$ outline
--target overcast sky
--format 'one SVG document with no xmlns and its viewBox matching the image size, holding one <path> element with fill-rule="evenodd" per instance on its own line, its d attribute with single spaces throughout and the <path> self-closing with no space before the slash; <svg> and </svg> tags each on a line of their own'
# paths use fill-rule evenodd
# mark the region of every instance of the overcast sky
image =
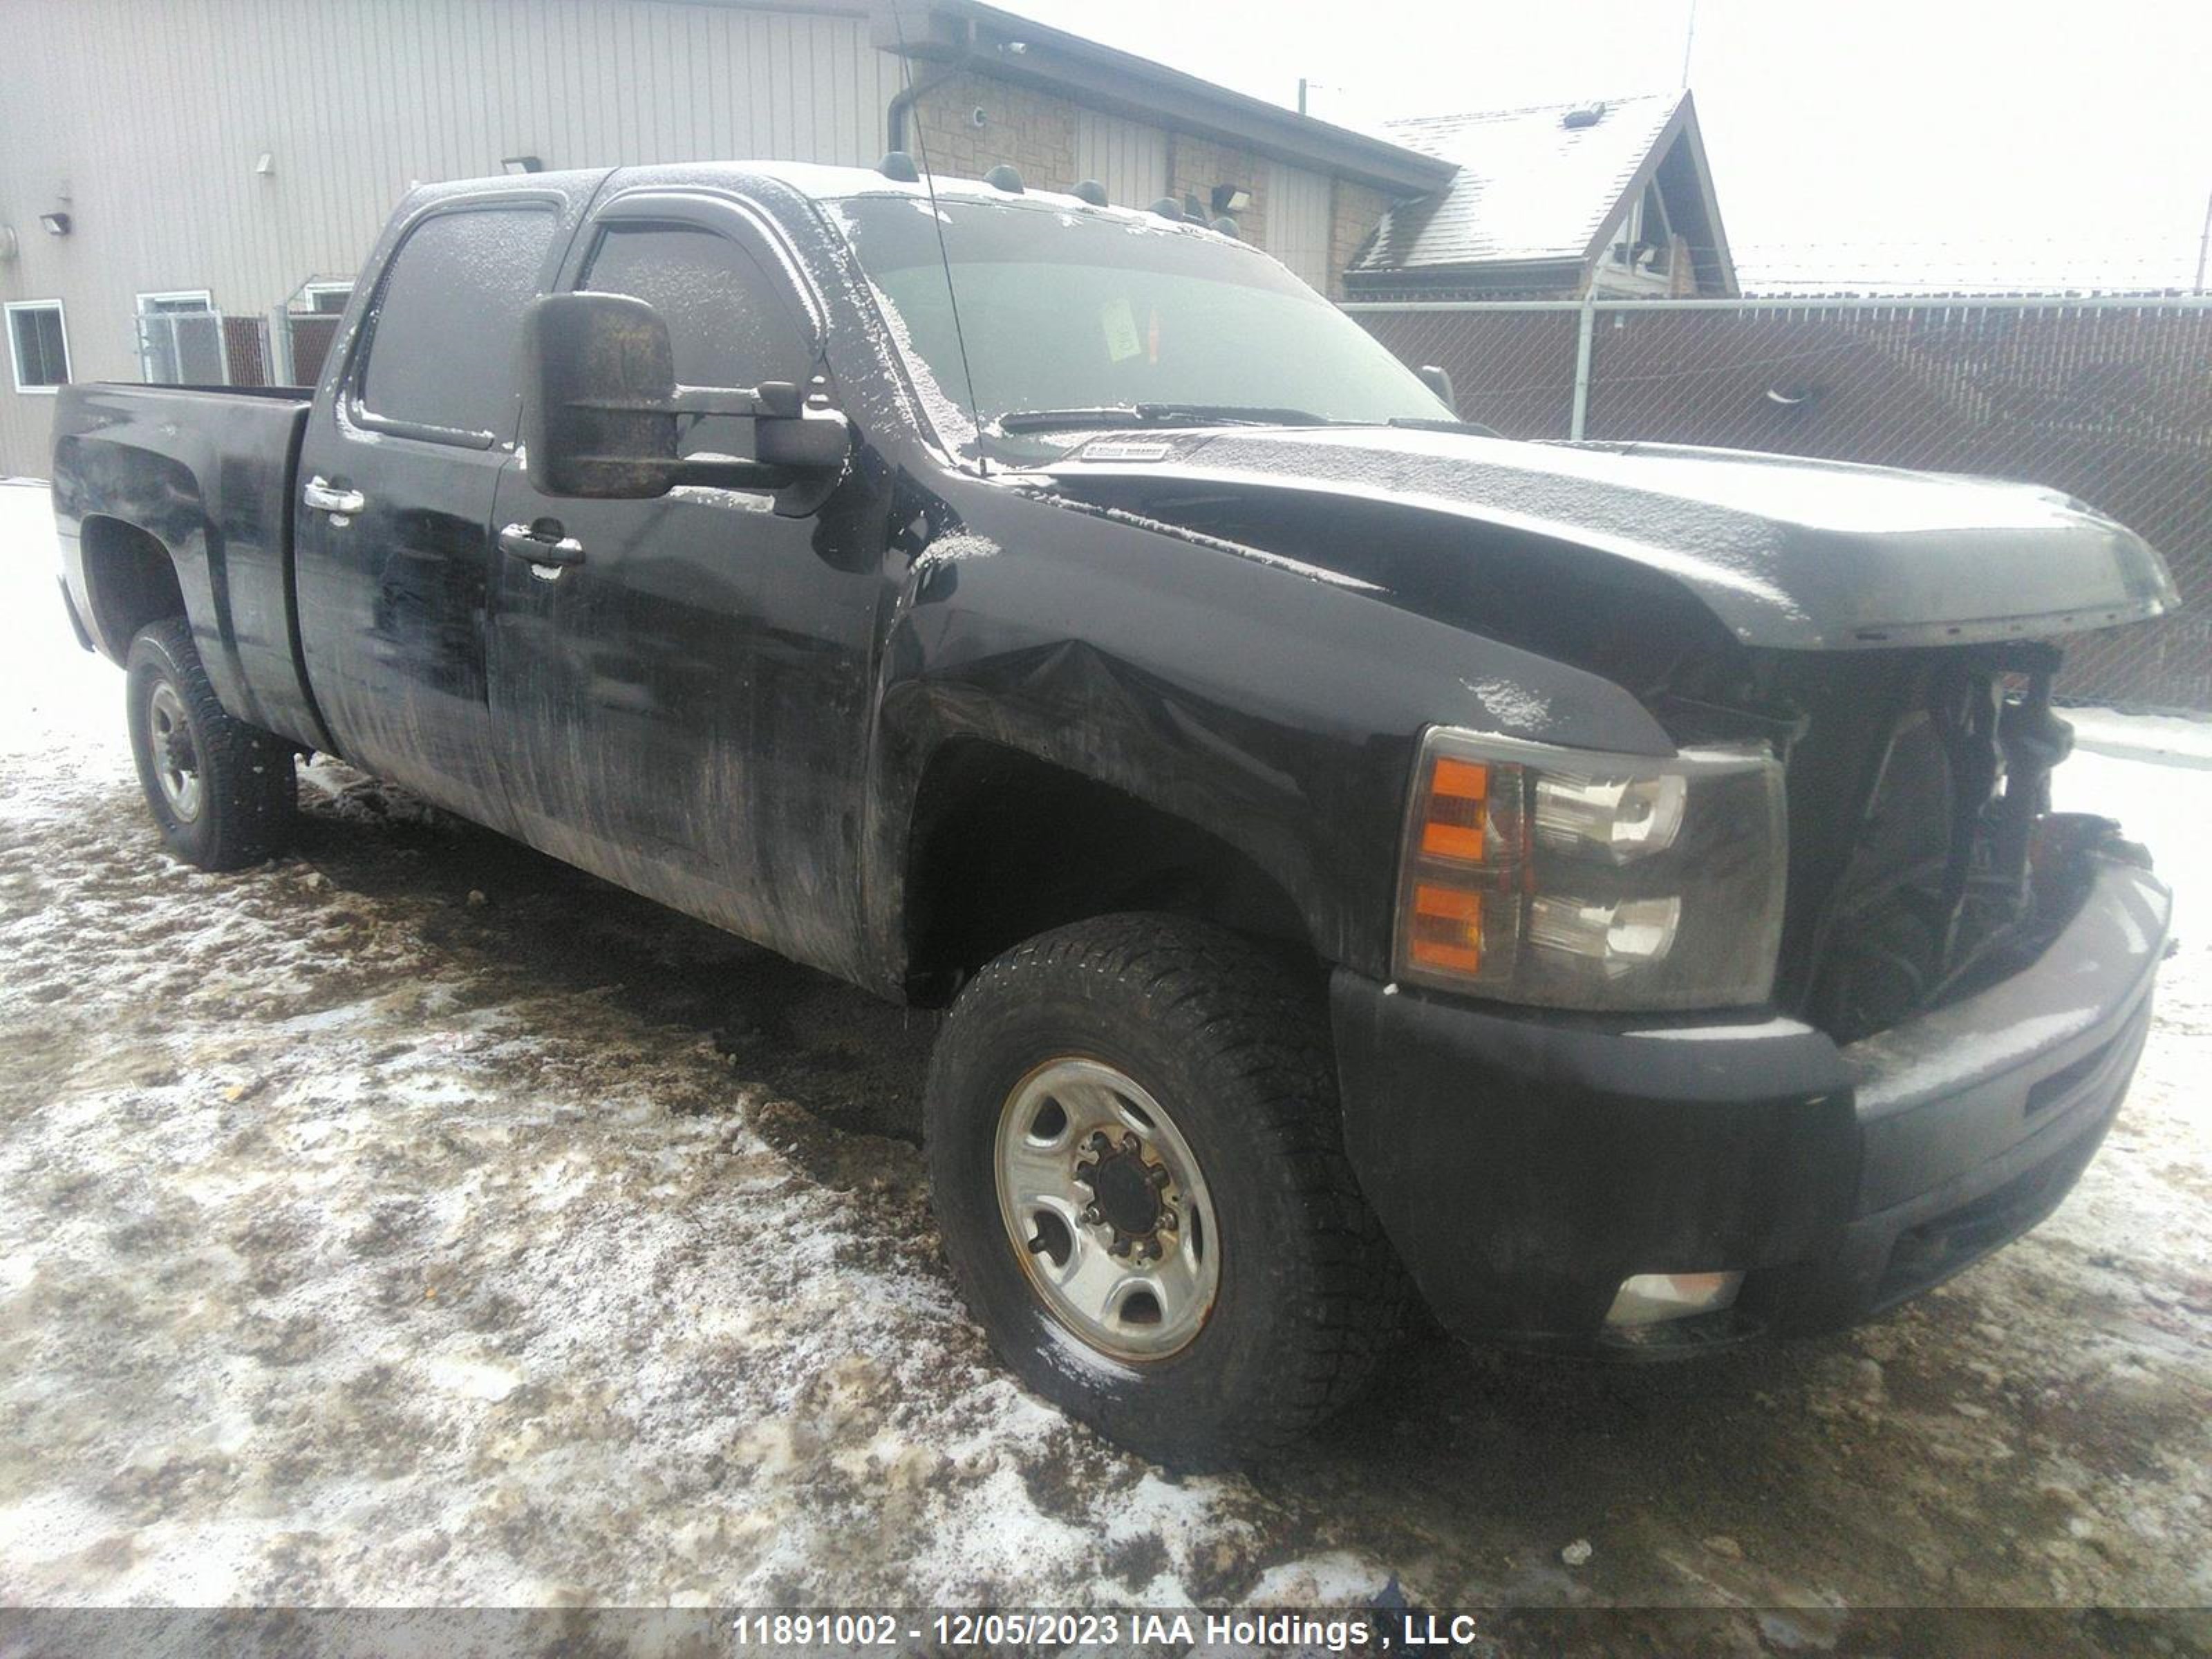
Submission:
<svg viewBox="0 0 2212 1659">
<path fill-rule="evenodd" d="M 2185 284 L 2193 277 L 2212 180 L 2212 3 L 2197 0 L 1698 0 L 1690 74 L 1730 239 L 1753 273 L 1812 279 L 1870 276 L 1893 265 L 1996 282 Z M 1321 118 L 1371 131 L 1389 118 L 1615 95 L 1680 84 L 1690 0 L 1578 0 L 1561 6 L 1472 0 L 999 0 L 1010 9 L 1291 106 L 1301 74 L 1317 82 L 1309 108 Z"/>
</svg>

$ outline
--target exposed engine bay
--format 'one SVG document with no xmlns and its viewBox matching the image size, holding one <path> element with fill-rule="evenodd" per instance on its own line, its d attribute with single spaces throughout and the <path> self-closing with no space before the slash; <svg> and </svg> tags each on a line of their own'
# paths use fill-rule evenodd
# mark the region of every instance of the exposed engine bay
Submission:
<svg viewBox="0 0 2212 1659">
<path fill-rule="evenodd" d="M 2051 688 L 2062 653 L 2047 643 L 1771 660 L 1759 663 L 1781 706 L 1794 709 L 1801 727 L 1789 740 L 1790 876 L 1778 1000 L 1844 1043 L 1859 1039 L 2006 976 L 2033 958 L 2073 912 L 2081 895 L 2080 848 L 2117 834 L 2106 821 L 2051 814 L 2051 772 L 2071 751 L 2072 729 L 2051 710 Z"/>
</svg>

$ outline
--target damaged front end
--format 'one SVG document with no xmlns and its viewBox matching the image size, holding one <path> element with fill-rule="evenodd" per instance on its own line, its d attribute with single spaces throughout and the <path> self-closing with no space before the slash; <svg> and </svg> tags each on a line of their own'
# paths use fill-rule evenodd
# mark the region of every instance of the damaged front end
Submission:
<svg viewBox="0 0 2212 1659">
<path fill-rule="evenodd" d="M 1359 585 L 1364 594 L 1600 676 L 1634 695 L 1680 748 L 1760 744 L 1786 763 L 1788 875 L 1772 1005 L 1846 1045 L 1973 992 L 2034 959 L 2079 902 L 2084 850 L 2118 842 L 2113 826 L 2051 815 L 2051 774 L 2070 748 L 2070 730 L 2051 708 L 2063 653 L 2051 640 L 2161 615 L 2179 601 L 2164 562 L 2142 538 L 2075 500 L 2028 485 L 1668 447 L 1523 445 L 1455 434 L 1340 429 L 1164 433 L 1137 463 L 1124 446 L 1079 443 L 1036 483 L 1066 504 L 1132 513 L 1212 548 L 1285 559 Z M 1495 731 L 1516 734 L 1509 700 L 1490 698 Z"/>
<path fill-rule="evenodd" d="M 1409 1269 L 1447 1327 L 1467 1336 L 1646 1358 L 1688 1354 L 1756 1337 L 1834 1330 L 1926 1291 L 2031 1228 L 2065 1198 L 2118 1113 L 2149 1028 L 2152 994 L 2171 922 L 2171 896 L 2109 820 L 2051 811 L 2051 781 L 2071 734 L 2051 706 L 2058 649 L 2025 643 L 1871 652 L 1721 652 L 1686 662 L 1643 696 L 1685 756 L 1758 750 L 1781 757 L 1787 841 L 1779 941 L 1764 933 L 1775 976 L 1764 1000 L 1599 1012 L 1438 995 L 1433 980 L 1333 975 L 1334 1018 L 1352 1162 Z M 1756 905 L 1705 905 L 1706 939 L 1764 933 Z M 1686 896 L 1677 949 L 1693 939 Z"/>
<path fill-rule="evenodd" d="M 1785 760 L 1790 854 L 1776 1005 L 1847 1045 L 1984 988 L 2035 960 L 2075 911 L 2087 889 L 2091 850 L 2149 867 L 2147 855 L 2105 818 L 2051 812 L 2051 774 L 2071 750 L 2072 730 L 2051 705 L 2063 652 L 2047 642 L 1844 653 L 1748 653 L 1741 660 L 1744 678 L 1720 699 L 1659 691 L 1651 701 L 1680 740 L 1762 737 Z"/>
<path fill-rule="evenodd" d="M 1467 1336 L 1645 1358 L 1850 1324 L 1929 1288 L 2038 1223 L 2071 1188 L 2118 1112 L 2147 1033 L 2172 896 L 2112 823 L 2052 811 L 2053 776 L 2071 744 L 2052 699 L 2065 639 L 2162 614 L 2177 601 L 2164 562 L 2133 533 L 2060 495 L 2016 485 L 1695 452 L 1587 449 L 1337 432 L 1164 435 L 1144 460 L 1086 446 L 1027 486 L 1064 504 L 1125 514 L 1206 558 L 1257 556 L 1356 584 L 1341 603 L 1392 605 L 1465 631 L 1468 702 L 1444 695 L 1414 741 L 1389 969 L 1333 969 L 1332 1018 L 1348 1157 L 1401 1258 L 1445 1327 Z M 1622 691 L 1654 724 L 1650 744 L 1564 740 L 1482 665 L 1492 645 L 1578 671 Z M 1737 834 L 1759 815 L 1699 786 L 1761 761 L 1780 823 L 1772 833 Z"/>
</svg>

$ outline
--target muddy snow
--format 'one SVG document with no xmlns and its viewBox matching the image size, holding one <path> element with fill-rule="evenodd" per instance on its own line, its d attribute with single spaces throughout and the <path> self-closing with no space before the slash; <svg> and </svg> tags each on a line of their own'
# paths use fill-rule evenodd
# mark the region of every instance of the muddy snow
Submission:
<svg viewBox="0 0 2212 1659">
<path fill-rule="evenodd" d="M 2212 1599 L 2212 1188 L 2203 1096 L 2212 1020 L 2212 771 L 2094 754 L 2065 769 L 2064 802 L 2124 817 L 2181 887 L 2183 939 L 2129 1108 L 2075 1197 L 2033 1236 L 1902 1313 L 1849 1335 L 1670 1369 L 1617 1370 L 1416 1343 L 1370 1401 L 1285 1463 L 1250 1477 L 1176 1479 L 1102 1443 L 1000 1374 L 948 1283 L 923 1186 L 915 1103 L 931 1025 L 505 843 L 326 761 L 303 774 L 306 824 L 295 856 L 230 878 L 196 874 L 165 859 L 143 815 L 125 742 L 119 672 L 75 649 L 54 596 L 52 533 L 42 491 L 0 492 L 0 1601 L 13 1603 L 1180 1603 L 1364 1598 L 1392 1579 L 1427 1605 L 2196 1606 Z"/>
</svg>

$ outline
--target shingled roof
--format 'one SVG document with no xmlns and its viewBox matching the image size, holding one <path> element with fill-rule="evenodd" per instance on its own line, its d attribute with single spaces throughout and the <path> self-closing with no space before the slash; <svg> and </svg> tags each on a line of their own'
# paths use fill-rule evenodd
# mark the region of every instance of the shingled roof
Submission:
<svg viewBox="0 0 2212 1659">
<path fill-rule="evenodd" d="M 1582 264 L 1597 254 L 1601 238 L 1622 209 L 1630 191 L 1650 176 L 1686 130 L 1711 223 L 1706 234 L 1726 260 L 1689 93 L 1679 91 L 1580 104 L 1562 104 L 1393 121 L 1387 127 L 1395 142 L 1459 164 L 1460 171 L 1441 191 L 1393 207 L 1351 269 L 1355 272 L 1413 272 L 1455 268 Z"/>
</svg>

